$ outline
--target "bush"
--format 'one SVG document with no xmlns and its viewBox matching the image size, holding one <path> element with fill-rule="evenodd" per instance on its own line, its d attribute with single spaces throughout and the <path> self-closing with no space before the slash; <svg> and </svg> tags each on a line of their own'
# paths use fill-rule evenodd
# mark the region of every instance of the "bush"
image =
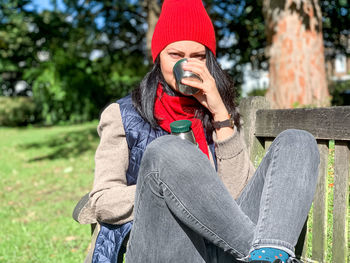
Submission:
<svg viewBox="0 0 350 263">
<path fill-rule="evenodd" d="M 141 80 L 146 73 L 146 66 L 139 63 L 134 59 L 126 59 L 122 62 L 116 58 L 114 65 L 108 62 L 109 57 L 103 57 L 98 60 L 92 61 L 88 58 L 77 57 L 70 53 L 62 49 L 63 50 L 56 50 L 49 61 L 42 62 L 38 68 L 34 68 L 26 71 L 24 75 L 24 79 L 32 88 L 34 102 L 37 106 L 38 111 L 43 124 L 47 125 L 67 123 L 80 123 L 98 118 L 101 110 L 108 104 L 128 94 Z M 127 65 L 127 63 L 135 63 L 132 65 Z"/>
<path fill-rule="evenodd" d="M 329 91 L 332 97 L 332 104 L 333 106 L 337 106 L 350 105 L 350 80 L 346 80 L 348 81 L 338 81 L 330 82 L 329 85 Z"/>
<path fill-rule="evenodd" d="M 6 97 L 0 96 L 0 126 L 23 126 L 34 122 L 36 118 L 35 119 L 35 115 L 36 107 L 34 101 L 28 97 Z"/>
<path fill-rule="evenodd" d="M 263 88 L 262 90 L 261 88 L 257 88 L 252 90 L 246 95 L 251 96 L 265 96 L 266 92 L 267 92 L 267 88 Z"/>
</svg>

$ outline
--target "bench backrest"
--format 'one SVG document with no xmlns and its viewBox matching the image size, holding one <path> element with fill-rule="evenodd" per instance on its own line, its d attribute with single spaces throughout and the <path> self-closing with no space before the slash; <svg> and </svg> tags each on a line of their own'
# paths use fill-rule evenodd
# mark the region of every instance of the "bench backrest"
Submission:
<svg viewBox="0 0 350 263">
<path fill-rule="evenodd" d="M 322 108 L 310 108 L 279 110 L 272 110 L 264 97 L 250 97 L 242 100 L 239 108 L 242 116 L 244 137 L 252 160 L 255 166 L 259 164 L 266 150 L 277 135 L 285 129 L 300 129 L 308 131 L 317 139 L 321 160 L 319 170 L 319 179 L 313 204 L 312 215 L 304 229 L 304 235 L 299 252 L 303 259 L 307 259 L 307 246 L 312 244 L 312 261 L 321 262 L 329 262 L 327 253 L 332 253 L 332 263 L 349 262 L 349 233 L 350 229 L 349 222 L 350 215 L 349 206 L 350 148 L 350 106 Z M 329 164 L 329 140 L 334 140 L 334 174 L 328 175 L 330 169 Z M 329 232 L 332 232 L 332 244 L 329 240 Z M 328 194 L 331 190 L 332 194 L 330 198 Z"/>
</svg>

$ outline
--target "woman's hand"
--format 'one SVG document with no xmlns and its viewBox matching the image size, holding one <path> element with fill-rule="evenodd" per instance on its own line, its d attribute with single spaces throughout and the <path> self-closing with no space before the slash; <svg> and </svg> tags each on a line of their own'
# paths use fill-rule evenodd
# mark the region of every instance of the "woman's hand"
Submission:
<svg viewBox="0 0 350 263">
<path fill-rule="evenodd" d="M 206 66 L 205 61 L 197 60 L 199 59 L 190 58 L 187 62 L 183 64 L 183 69 L 190 71 L 198 75 L 203 81 L 192 79 L 185 78 L 181 80 L 182 84 L 191 86 L 200 90 L 197 94 L 193 95 L 199 102 L 211 112 L 214 121 L 223 121 L 229 119 L 229 114 L 217 88 L 215 80 L 210 73 Z M 224 139 L 233 133 L 233 129 L 229 127 L 226 127 L 216 130 L 217 136 L 219 140 Z M 220 136 L 221 133 L 224 136 Z"/>
<path fill-rule="evenodd" d="M 198 75 L 202 80 L 202 81 L 195 79 L 190 79 L 186 78 L 182 79 L 182 84 L 188 85 L 196 88 L 201 91 L 193 96 L 204 106 L 210 111 L 214 119 L 221 118 L 227 119 L 228 113 L 226 108 L 223 102 L 218 90 L 214 79 L 207 68 L 205 62 L 198 59 L 190 58 L 183 65 L 183 69 L 190 71 Z"/>
</svg>

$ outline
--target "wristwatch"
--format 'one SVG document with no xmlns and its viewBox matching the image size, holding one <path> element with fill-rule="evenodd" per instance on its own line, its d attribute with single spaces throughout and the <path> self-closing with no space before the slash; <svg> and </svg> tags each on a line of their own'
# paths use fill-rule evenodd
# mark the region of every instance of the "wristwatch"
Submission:
<svg viewBox="0 0 350 263">
<path fill-rule="evenodd" d="M 234 121 L 230 113 L 229 115 L 229 119 L 227 119 L 223 121 L 212 121 L 212 124 L 215 129 L 219 129 L 225 127 L 229 127 L 234 128 Z"/>
</svg>

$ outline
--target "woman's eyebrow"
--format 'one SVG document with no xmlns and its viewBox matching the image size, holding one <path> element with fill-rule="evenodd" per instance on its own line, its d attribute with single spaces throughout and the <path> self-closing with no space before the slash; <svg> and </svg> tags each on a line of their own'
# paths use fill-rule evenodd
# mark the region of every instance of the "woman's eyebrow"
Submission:
<svg viewBox="0 0 350 263">
<path fill-rule="evenodd" d="M 167 51 L 169 52 L 177 52 L 181 54 L 186 54 L 182 51 L 174 48 L 172 48 Z"/>
<path fill-rule="evenodd" d="M 204 51 L 194 52 L 190 54 L 191 56 L 200 55 L 205 55 L 205 49 Z"/>
<path fill-rule="evenodd" d="M 201 51 L 199 51 L 191 53 L 190 52 L 190 56 L 201 55 L 205 55 L 205 50 Z M 169 52 L 177 52 L 183 55 L 186 53 L 182 51 L 175 48 L 172 48 L 167 51 Z"/>
</svg>

